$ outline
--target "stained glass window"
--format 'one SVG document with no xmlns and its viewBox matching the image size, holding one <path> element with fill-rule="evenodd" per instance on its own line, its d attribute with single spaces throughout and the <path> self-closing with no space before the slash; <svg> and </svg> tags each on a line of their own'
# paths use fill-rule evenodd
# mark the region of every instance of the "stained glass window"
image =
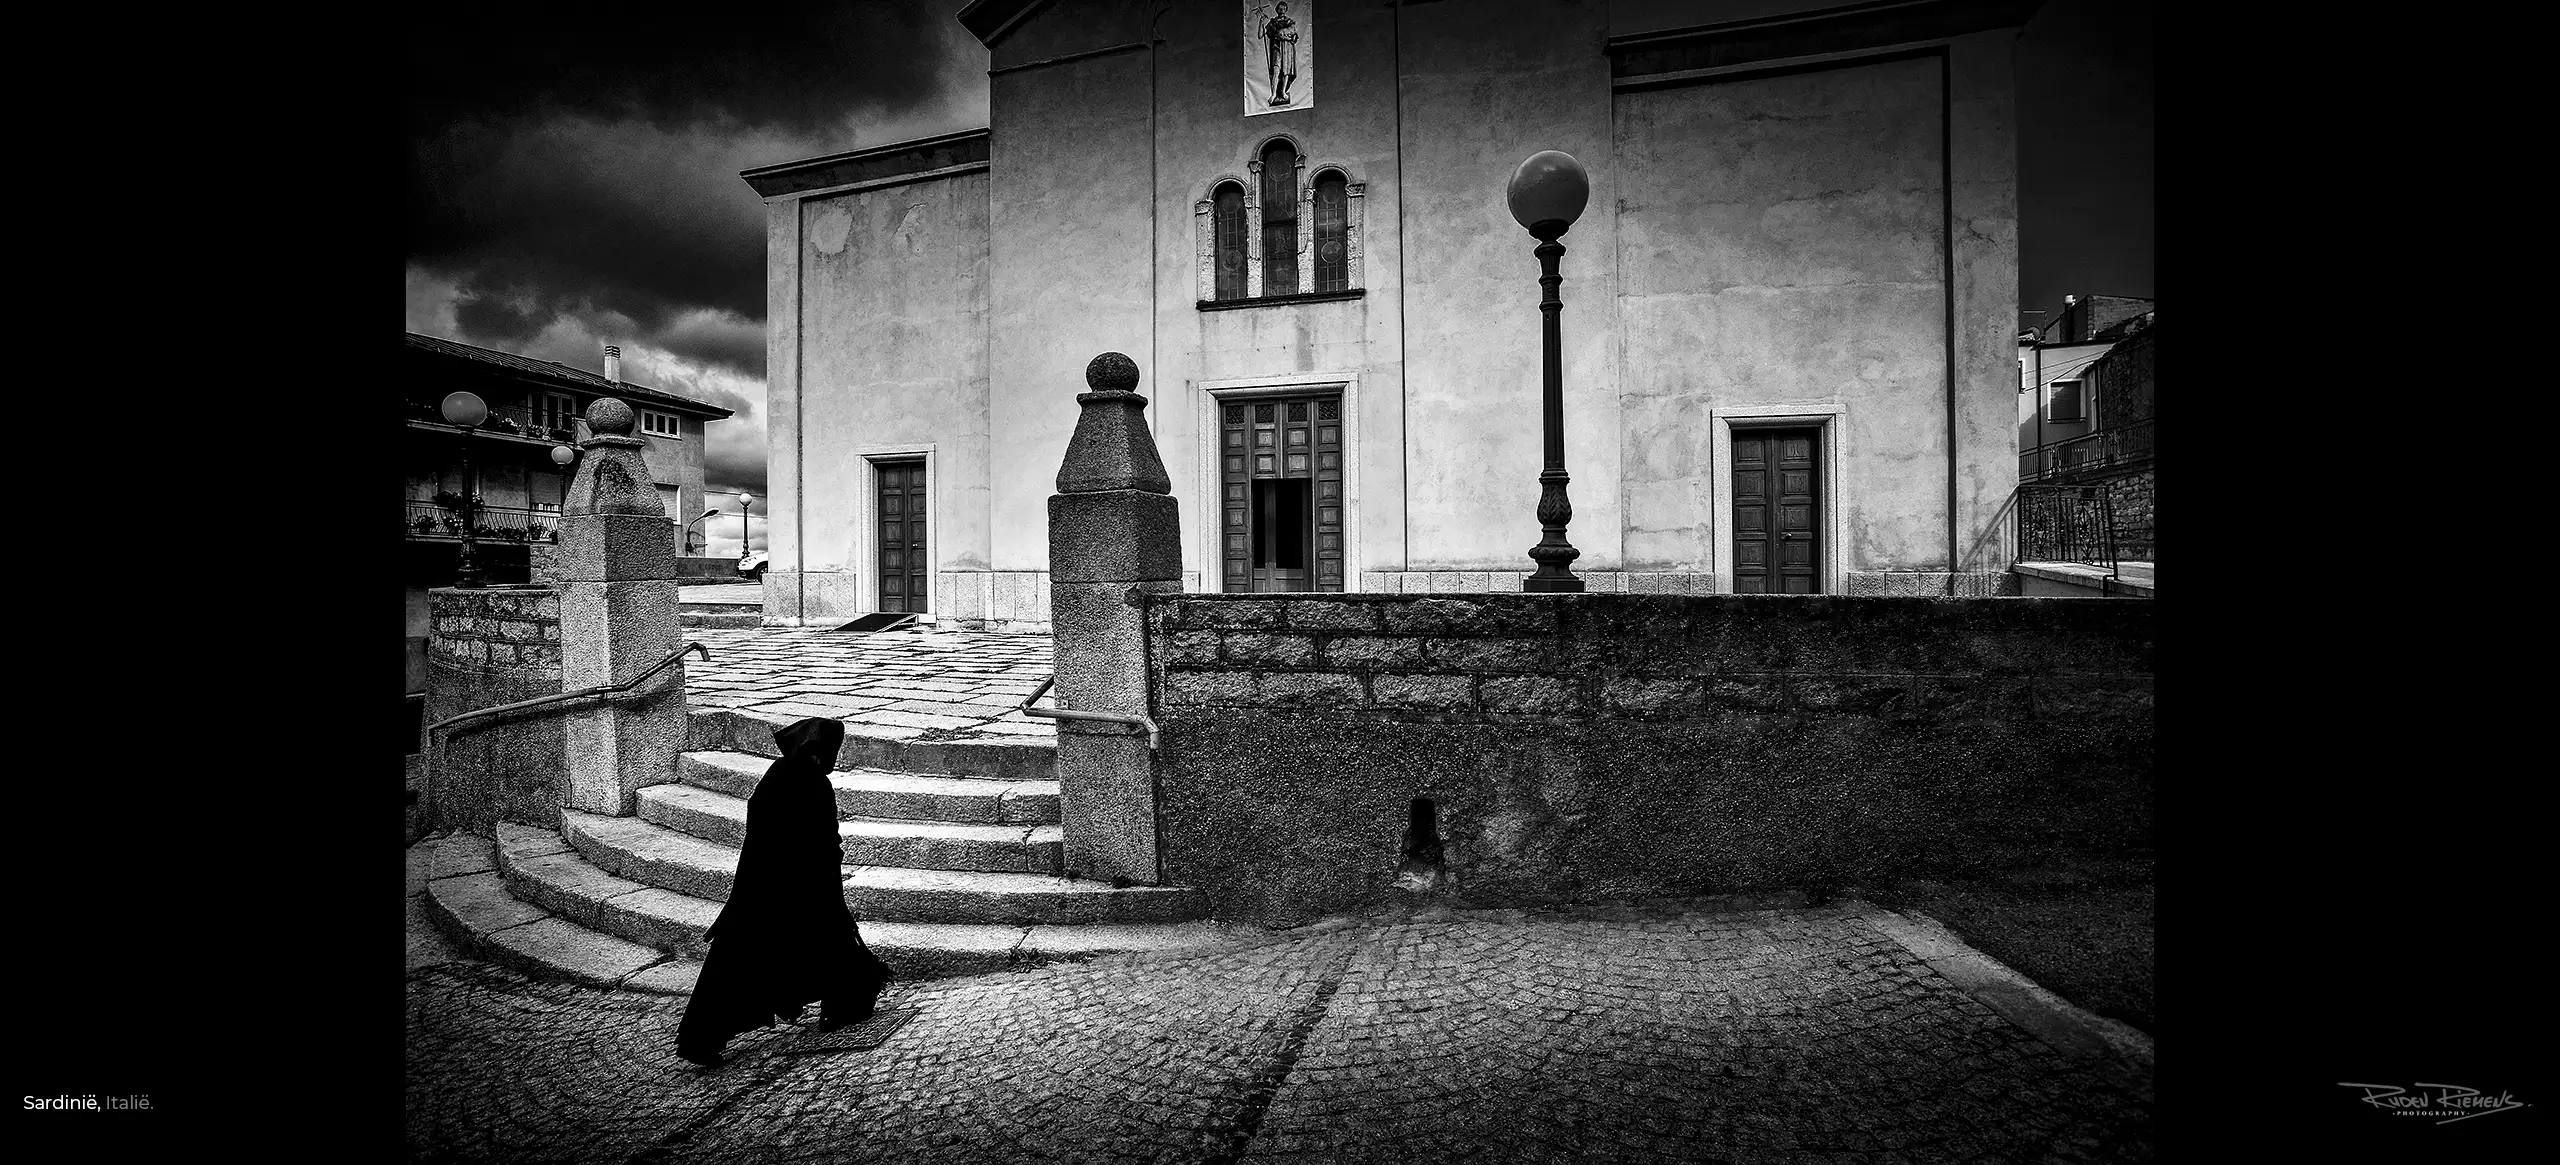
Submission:
<svg viewBox="0 0 2560 1165">
<path fill-rule="evenodd" d="M 1264 296 L 1293 294 L 1300 291 L 1297 255 L 1298 227 L 1297 157 L 1293 147 L 1285 142 L 1274 142 L 1264 151 L 1261 184 Z"/>
<path fill-rule="evenodd" d="M 1314 188 L 1315 232 L 1315 291 L 1322 292 L 1346 290 L 1349 285 L 1347 235 L 1347 200 L 1345 179 L 1341 172 L 1329 170 L 1318 177 Z"/>
</svg>

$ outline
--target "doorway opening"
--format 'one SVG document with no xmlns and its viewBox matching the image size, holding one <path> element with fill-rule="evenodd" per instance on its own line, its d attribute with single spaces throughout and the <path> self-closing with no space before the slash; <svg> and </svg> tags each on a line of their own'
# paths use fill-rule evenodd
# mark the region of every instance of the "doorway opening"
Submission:
<svg viewBox="0 0 2560 1165">
<path fill-rule="evenodd" d="M 921 614 L 927 612 L 930 586 L 927 540 L 927 478 L 924 460 L 876 463 L 879 536 L 876 558 L 878 585 L 878 612 Z"/>
<path fill-rule="evenodd" d="M 1343 457 L 1339 394 L 1229 402 L 1221 405 L 1222 590 L 1228 592 L 1339 592 L 1343 591 Z"/>
<path fill-rule="evenodd" d="M 1822 594 L 1820 543 L 1820 430 L 1812 428 L 1764 429 L 1741 429 L 1733 433 L 1733 530 L 1734 594 Z"/>
</svg>

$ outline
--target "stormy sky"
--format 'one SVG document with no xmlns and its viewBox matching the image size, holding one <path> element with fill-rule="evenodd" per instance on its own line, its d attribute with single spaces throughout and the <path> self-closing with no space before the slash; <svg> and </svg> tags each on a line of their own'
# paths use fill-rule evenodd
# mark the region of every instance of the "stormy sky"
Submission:
<svg viewBox="0 0 2560 1165">
<path fill-rule="evenodd" d="M 987 53 L 954 19 L 962 0 L 859 0 L 806 7 L 760 5 L 750 17 L 694 7 L 454 4 L 406 27 L 406 329 L 601 372 L 603 343 L 622 344 L 626 378 L 736 410 L 735 418 L 709 426 L 709 504 L 734 514 L 734 491 L 765 495 L 764 208 L 737 173 L 751 167 L 987 125 Z M 2152 295 L 2152 2 L 2047 0 L 2019 43 L 2022 307 L 2057 307 L 2064 292 Z M 737 524 L 717 521 L 711 554 L 736 553 Z"/>
</svg>

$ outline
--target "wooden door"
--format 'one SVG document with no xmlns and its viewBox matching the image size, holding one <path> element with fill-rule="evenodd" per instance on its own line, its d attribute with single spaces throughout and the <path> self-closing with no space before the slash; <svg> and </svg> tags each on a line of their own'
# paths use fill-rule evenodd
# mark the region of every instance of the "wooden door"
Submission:
<svg viewBox="0 0 2560 1165">
<path fill-rule="evenodd" d="M 1342 427 L 1338 394 L 1223 403 L 1221 431 L 1222 589 L 1229 592 L 1343 591 Z"/>
<path fill-rule="evenodd" d="M 928 611 L 929 581 L 927 538 L 926 470 L 923 461 L 877 464 L 879 538 L 877 561 L 880 612 L 924 613 Z"/>
<path fill-rule="evenodd" d="M 1733 526 L 1734 592 L 1756 594 L 1820 594 L 1819 543 L 1819 431 L 1814 429 L 1738 430 L 1733 443 Z"/>
</svg>

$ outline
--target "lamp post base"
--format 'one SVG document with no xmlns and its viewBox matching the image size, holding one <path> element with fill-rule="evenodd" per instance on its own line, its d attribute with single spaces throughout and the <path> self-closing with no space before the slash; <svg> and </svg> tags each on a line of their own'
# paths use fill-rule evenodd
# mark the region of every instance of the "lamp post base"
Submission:
<svg viewBox="0 0 2560 1165">
<path fill-rule="evenodd" d="M 1561 579 L 1544 579 L 1533 576 L 1523 580 L 1522 588 L 1524 592 L 1535 593 L 1583 593 L 1587 590 L 1583 579 L 1569 577 Z"/>
</svg>

